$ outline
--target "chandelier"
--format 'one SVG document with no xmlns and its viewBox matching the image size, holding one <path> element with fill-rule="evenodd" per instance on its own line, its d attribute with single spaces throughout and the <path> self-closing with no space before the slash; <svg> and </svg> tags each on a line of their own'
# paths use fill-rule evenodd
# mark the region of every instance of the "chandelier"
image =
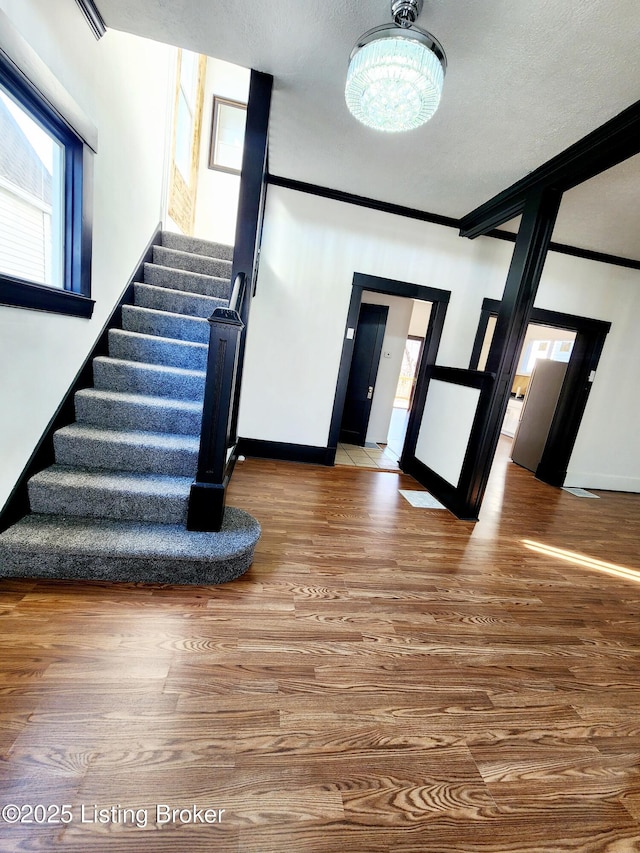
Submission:
<svg viewBox="0 0 640 853">
<path fill-rule="evenodd" d="M 391 7 L 393 22 L 369 30 L 361 36 L 351 54 L 345 90 L 345 98 L 348 108 L 355 118 L 370 128 L 388 132 L 401 132 L 419 127 L 432 117 L 439 105 L 447 63 L 445 52 L 435 36 L 413 25 L 423 7 L 423 0 L 392 0 Z"/>
</svg>

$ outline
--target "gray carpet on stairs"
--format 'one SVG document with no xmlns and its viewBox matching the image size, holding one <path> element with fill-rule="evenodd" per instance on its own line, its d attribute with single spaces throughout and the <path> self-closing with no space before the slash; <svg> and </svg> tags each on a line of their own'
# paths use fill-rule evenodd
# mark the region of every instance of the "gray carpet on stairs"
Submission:
<svg viewBox="0 0 640 853">
<path fill-rule="evenodd" d="M 257 521 L 243 510 L 227 507 L 223 527 L 219 533 L 190 533 L 181 525 L 157 524 L 50 515 L 30 514 L 1 535 L 0 576 L 129 582 L 211 585 L 225 583 L 242 575 L 251 566 L 255 547 L 261 531 Z"/>
<path fill-rule="evenodd" d="M 220 533 L 196 533 L 185 530 L 189 489 L 196 471 L 209 327 L 207 320 L 215 307 L 229 303 L 232 248 L 164 232 L 161 246 L 154 249 L 154 263 L 144 266 L 144 281 L 135 284 L 134 306 L 122 306 L 123 327 L 109 332 L 109 354 L 93 359 L 94 387 L 77 392 L 75 400 L 76 422 L 58 430 L 54 436 L 55 464 L 34 476 L 29 483 L 31 513 L 0 535 L 0 576 L 98 580 L 174 584 L 219 584 L 236 578 L 249 568 L 260 533 L 259 522 L 243 511 L 228 506 Z"/>
</svg>

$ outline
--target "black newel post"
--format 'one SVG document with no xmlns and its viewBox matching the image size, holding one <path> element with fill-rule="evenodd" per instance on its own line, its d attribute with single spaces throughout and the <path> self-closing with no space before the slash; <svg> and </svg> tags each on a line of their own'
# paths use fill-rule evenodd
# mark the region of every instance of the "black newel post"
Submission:
<svg viewBox="0 0 640 853">
<path fill-rule="evenodd" d="M 235 459 L 234 455 L 237 436 L 231 434 L 232 404 L 235 393 L 240 343 L 244 325 L 236 310 L 217 308 L 209 319 L 210 327 L 210 337 L 207 368 L 208 380 L 205 391 L 200 449 L 196 479 L 191 487 L 186 528 L 193 531 L 219 531 L 223 523 L 226 490 Z"/>
</svg>

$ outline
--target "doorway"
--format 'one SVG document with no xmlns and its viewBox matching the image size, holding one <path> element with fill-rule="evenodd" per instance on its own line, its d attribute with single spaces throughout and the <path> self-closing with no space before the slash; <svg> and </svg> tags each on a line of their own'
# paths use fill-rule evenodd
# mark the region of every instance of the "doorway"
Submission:
<svg viewBox="0 0 640 853">
<path fill-rule="evenodd" d="M 402 455 L 409 417 L 413 403 L 418 373 L 424 347 L 425 337 L 409 334 L 405 341 L 400 373 L 394 396 L 393 407 L 386 440 L 386 446 L 399 460 Z M 416 303 L 416 306 L 431 308 L 430 303 Z"/>
<path fill-rule="evenodd" d="M 450 293 L 440 289 L 363 274 L 354 273 L 352 294 L 348 312 L 342 355 L 338 374 L 335 399 L 329 438 L 329 445 L 335 456 L 342 426 L 352 362 L 354 358 L 361 303 L 369 301 L 371 297 L 384 295 L 403 298 L 421 303 L 431 303 L 428 319 L 423 338 L 422 356 L 417 365 L 410 397 L 411 404 L 406 425 L 406 432 L 401 450 L 402 458 L 411 459 L 414 455 L 426 397 L 426 382 L 428 367 L 435 363 Z M 397 389 L 400 366 L 399 360 L 390 387 L 389 407 L 393 409 L 394 395 Z M 386 359 L 384 350 L 380 364 L 380 374 L 393 359 Z M 384 436 L 378 441 L 387 442 L 389 423 L 387 418 Z M 375 407 L 370 417 L 373 424 Z M 403 345 L 407 335 L 405 326 Z M 372 383 L 366 386 L 367 394 Z M 378 385 L 383 380 L 378 375 Z M 399 462 L 401 469 L 404 463 Z"/>
<path fill-rule="evenodd" d="M 535 308 L 531 315 L 531 324 L 534 328 L 533 339 L 528 334 L 520 356 L 519 369 L 512 388 L 512 399 L 525 394 L 531 378 L 525 373 L 545 351 L 540 345 L 546 341 L 557 361 L 566 361 L 566 370 L 561 379 L 555 405 L 549 410 L 537 463 L 534 472 L 536 478 L 553 486 L 562 487 L 603 346 L 611 324 L 604 321 Z M 485 298 L 470 364 L 471 369 L 482 369 L 491 339 L 500 302 Z M 548 330 L 535 348 L 531 342 L 536 337 L 539 326 Z"/>
</svg>

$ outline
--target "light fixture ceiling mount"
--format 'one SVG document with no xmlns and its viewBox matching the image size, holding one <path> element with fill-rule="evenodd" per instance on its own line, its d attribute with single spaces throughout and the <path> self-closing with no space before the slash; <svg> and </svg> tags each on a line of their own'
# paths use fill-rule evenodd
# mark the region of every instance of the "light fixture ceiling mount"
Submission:
<svg viewBox="0 0 640 853">
<path fill-rule="evenodd" d="M 447 62 L 445 52 L 440 43 L 434 36 L 414 25 L 423 7 L 423 0 L 391 0 L 391 11 L 393 22 L 373 28 L 362 35 L 351 54 L 345 92 L 345 100 L 350 111 L 362 123 L 374 129 L 390 132 L 401 132 L 419 127 L 432 117 L 439 105 Z"/>
<path fill-rule="evenodd" d="M 423 7 L 423 0 L 392 0 L 391 7 L 391 11 L 393 20 L 399 27 L 408 27 L 414 24 L 421 12 Z"/>
</svg>

